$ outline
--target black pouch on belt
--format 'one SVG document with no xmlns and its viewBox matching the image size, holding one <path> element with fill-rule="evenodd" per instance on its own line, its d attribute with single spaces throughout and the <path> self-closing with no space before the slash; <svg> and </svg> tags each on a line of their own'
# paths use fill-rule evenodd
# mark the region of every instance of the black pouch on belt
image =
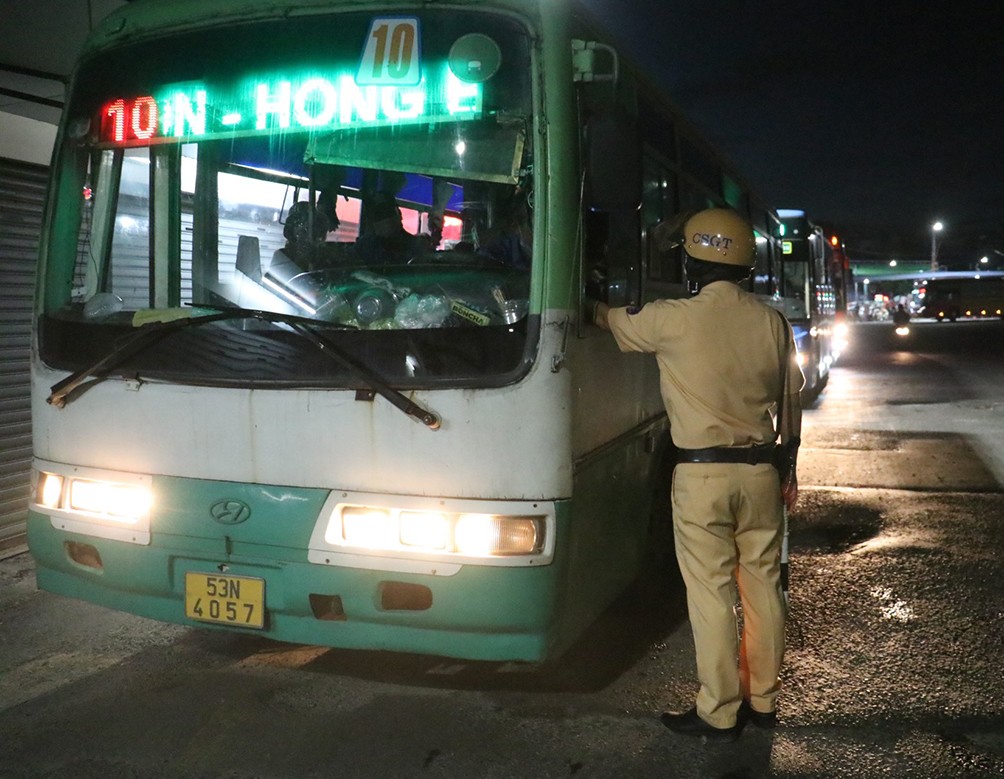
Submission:
<svg viewBox="0 0 1004 779">
<path fill-rule="evenodd" d="M 775 446 L 773 463 L 778 472 L 781 483 L 783 484 L 790 474 L 795 464 L 795 459 L 797 450 L 799 443 L 799 439 L 793 439 L 786 444 L 778 444 Z"/>
</svg>

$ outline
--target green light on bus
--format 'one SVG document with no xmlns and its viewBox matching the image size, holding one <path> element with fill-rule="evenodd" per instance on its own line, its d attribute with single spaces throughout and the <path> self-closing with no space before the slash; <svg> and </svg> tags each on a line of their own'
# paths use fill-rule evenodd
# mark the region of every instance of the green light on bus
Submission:
<svg viewBox="0 0 1004 779">
<path fill-rule="evenodd" d="M 307 74 L 249 80 L 234 88 L 192 83 L 167 85 L 154 95 L 115 99 L 104 106 L 101 119 L 101 140 L 114 143 L 139 142 L 161 139 L 196 140 L 220 135 L 257 134 L 291 130 L 325 130 L 475 119 L 483 114 L 483 90 L 480 84 L 461 81 L 444 65 L 436 79 L 424 79 L 416 86 L 360 85 L 349 72 L 330 75 Z"/>
</svg>

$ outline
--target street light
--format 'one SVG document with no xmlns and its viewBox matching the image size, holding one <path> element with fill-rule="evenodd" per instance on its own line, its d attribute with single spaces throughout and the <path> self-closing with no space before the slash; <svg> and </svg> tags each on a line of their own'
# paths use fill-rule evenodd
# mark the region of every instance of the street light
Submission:
<svg viewBox="0 0 1004 779">
<path fill-rule="evenodd" d="M 938 271 L 937 254 L 937 233 L 944 229 L 941 221 L 936 221 L 931 227 L 932 232 L 931 249 L 931 271 Z"/>
</svg>

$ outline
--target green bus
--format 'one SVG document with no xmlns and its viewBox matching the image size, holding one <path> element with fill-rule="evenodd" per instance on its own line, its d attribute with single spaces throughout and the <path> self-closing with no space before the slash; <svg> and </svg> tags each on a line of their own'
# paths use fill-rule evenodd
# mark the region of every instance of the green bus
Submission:
<svg viewBox="0 0 1004 779">
<path fill-rule="evenodd" d="M 802 209 L 778 209 L 782 224 L 781 309 L 792 325 L 801 368 L 805 377 L 803 395 L 805 402 L 810 403 L 819 396 L 828 381 L 830 369 L 839 357 L 846 340 L 846 324 L 841 321 L 847 306 L 846 294 L 848 270 L 840 240 L 834 236 L 827 238 L 822 227 L 812 222 Z"/>
<path fill-rule="evenodd" d="M 668 430 L 653 359 L 619 353 L 613 340 L 580 317 L 587 285 L 615 305 L 686 294 L 680 250 L 658 250 L 651 234 L 655 224 L 706 206 L 728 204 L 750 217 L 758 232 L 757 292 L 777 298 L 778 220 L 645 77 L 624 60 L 582 10 L 559 0 L 462 0 L 438 4 L 357 0 L 137 0 L 106 18 L 89 37 L 75 70 L 56 146 L 40 256 L 32 361 L 34 464 L 28 535 L 40 588 L 151 618 L 314 645 L 421 653 L 477 660 L 543 662 L 560 656 L 633 580 L 667 535 Z"/>
</svg>

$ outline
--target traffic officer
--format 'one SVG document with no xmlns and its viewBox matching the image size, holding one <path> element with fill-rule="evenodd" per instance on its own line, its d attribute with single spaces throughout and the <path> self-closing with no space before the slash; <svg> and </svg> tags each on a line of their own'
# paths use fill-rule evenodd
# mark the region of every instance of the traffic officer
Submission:
<svg viewBox="0 0 1004 779">
<path fill-rule="evenodd" d="M 591 302 L 592 321 L 613 333 L 620 350 L 654 353 L 659 366 L 661 392 L 669 417 L 673 443 L 680 450 L 672 480 L 672 503 L 676 554 L 686 587 L 700 686 L 695 707 L 682 714 L 662 714 L 662 721 L 673 732 L 720 741 L 736 740 L 746 720 L 761 727 L 774 727 L 783 649 L 786 608 L 780 581 L 780 557 L 783 528 L 783 503 L 792 508 L 798 496 L 794 464 L 801 426 L 799 391 L 803 385 L 790 327 L 781 315 L 738 286 L 750 276 L 755 260 L 755 238 L 750 224 L 729 208 L 700 211 L 685 222 L 683 240 L 690 299 L 653 301 L 640 308 L 611 308 L 603 302 Z M 782 452 L 791 470 L 781 484 L 775 453 Z M 737 587 L 743 614 L 742 639 L 738 639 L 735 610 Z M 782 450 L 774 446 L 779 431 Z"/>
</svg>

